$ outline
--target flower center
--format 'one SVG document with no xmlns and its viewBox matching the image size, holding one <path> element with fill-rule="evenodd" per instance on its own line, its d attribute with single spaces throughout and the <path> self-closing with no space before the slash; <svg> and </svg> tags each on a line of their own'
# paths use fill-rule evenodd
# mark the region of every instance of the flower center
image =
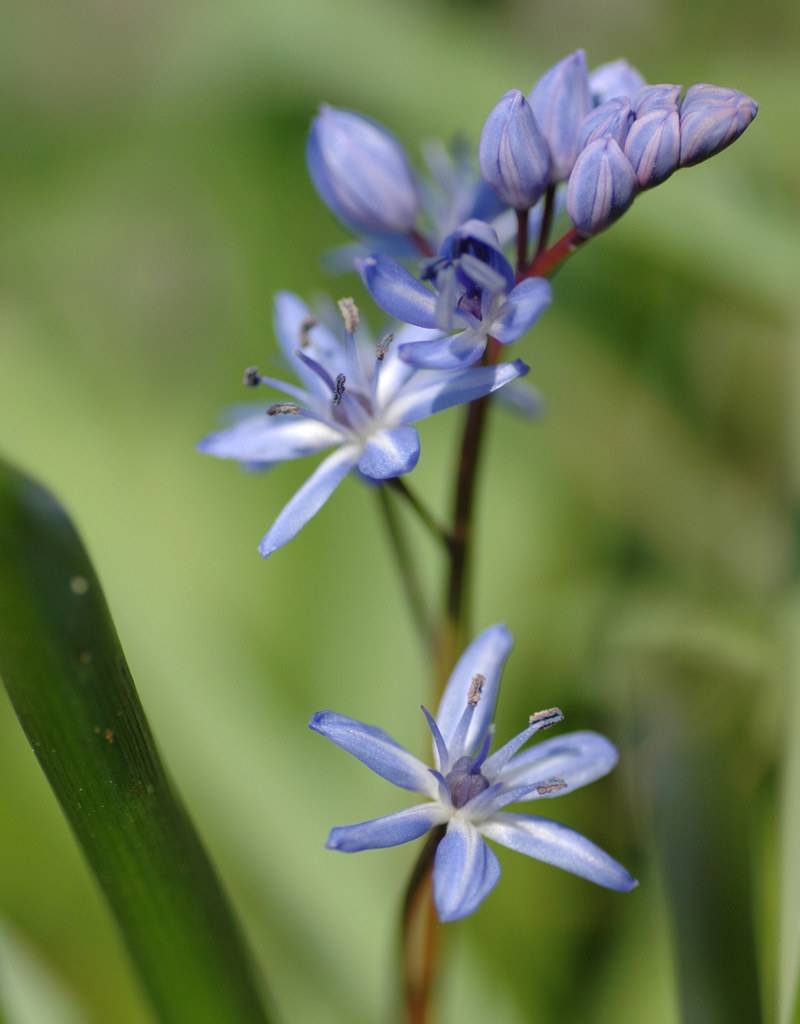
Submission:
<svg viewBox="0 0 800 1024">
<path fill-rule="evenodd" d="M 489 787 L 489 782 L 474 765 L 472 759 L 468 757 L 458 759 L 452 769 L 445 778 L 454 808 L 460 808 Z"/>
</svg>

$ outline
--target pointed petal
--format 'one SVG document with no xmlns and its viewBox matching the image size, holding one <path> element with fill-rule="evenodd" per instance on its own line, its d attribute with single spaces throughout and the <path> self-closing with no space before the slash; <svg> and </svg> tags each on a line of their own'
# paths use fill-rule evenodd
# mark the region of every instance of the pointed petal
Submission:
<svg viewBox="0 0 800 1024">
<path fill-rule="evenodd" d="M 513 381 L 499 391 L 496 400 L 502 406 L 509 411 L 526 418 L 533 419 L 543 414 L 544 400 L 540 392 L 525 380 L 521 378 Z"/>
<path fill-rule="evenodd" d="M 502 669 L 513 645 L 513 639 L 508 629 L 503 625 L 494 625 L 482 632 L 464 651 L 451 676 L 438 709 L 436 720 L 449 749 L 454 734 L 465 707 L 473 678 L 478 674 L 484 677 L 482 693 L 471 722 L 464 749 L 460 751 L 450 750 L 451 761 L 455 761 L 466 751 L 475 749 L 480 743 L 493 718 L 498 694 Z"/>
<path fill-rule="evenodd" d="M 437 785 L 428 768 L 381 729 L 331 711 L 321 711 L 312 716 L 309 727 L 357 758 L 373 771 L 398 787 L 411 790 L 435 798 L 438 791 Z"/>
<path fill-rule="evenodd" d="M 364 283 L 378 306 L 390 315 L 403 322 L 431 329 L 436 328 L 436 296 L 398 263 L 378 253 L 358 262 L 357 267 Z"/>
<path fill-rule="evenodd" d="M 552 290 L 549 282 L 542 278 L 529 278 L 516 285 L 498 311 L 488 333 L 502 343 L 514 342 L 535 323 L 552 301 Z"/>
<path fill-rule="evenodd" d="M 473 401 L 493 392 L 514 380 L 527 374 L 529 368 L 520 359 L 513 362 L 489 366 L 474 367 L 463 372 L 438 375 L 432 380 L 416 382 L 412 381 L 395 400 L 387 411 L 393 420 L 405 423 L 416 422 L 452 406 Z"/>
<path fill-rule="evenodd" d="M 615 767 L 619 756 L 616 747 L 605 737 L 593 731 L 578 731 L 542 741 L 510 760 L 502 769 L 497 777 L 504 785 L 517 787 L 542 783 L 542 788 L 533 791 L 526 799 L 559 796 L 586 785 L 606 775 Z M 565 785 L 551 790 L 548 784 L 557 779 Z"/>
<path fill-rule="evenodd" d="M 446 744 L 435 720 L 426 707 L 422 704 L 422 710 L 432 735 L 433 741 L 433 750 L 436 762 L 437 768 L 441 772 L 447 773 L 450 769 L 449 756 Z"/>
<path fill-rule="evenodd" d="M 625 868 L 585 837 L 561 824 L 537 817 L 519 814 L 499 813 L 479 826 L 482 835 L 509 848 L 567 871 L 607 888 L 622 892 L 631 891 L 638 883 Z"/>
<path fill-rule="evenodd" d="M 321 508 L 344 478 L 356 465 L 358 458 L 358 450 L 352 446 L 343 446 L 320 464 L 312 475 L 296 493 L 280 513 L 272 526 L 259 545 L 259 552 L 263 558 L 267 558 L 275 551 L 290 541 Z"/>
<path fill-rule="evenodd" d="M 435 369 L 462 369 L 472 365 L 479 361 L 485 350 L 487 342 L 487 332 L 479 328 L 464 330 L 448 336 L 402 345 L 399 352 L 402 360 L 418 368 Z"/>
<path fill-rule="evenodd" d="M 439 918 L 444 922 L 460 919 L 474 912 L 496 884 L 500 876 L 500 868 L 496 856 L 486 845 L 477 830 L 466 822 L 454 818 L 436 851 L 433 876 L 434 900 Z"/>
<path fill-rule="evenodd" d="M 377 849 L 400 845 L 418 838 L 437 825 L 442 824 L 447 818 L 449 812 L 437 803 L 430 803 L 407 809 L 396 813 L 361 823 L 333 828 L 326 843 L 326 848 L 348 853 L 372 849 Z"/>
<path fill-rule="evenodd" d="M 263 410 L 256 415 L 249 416 L 231 427 L 210 435 L 198 444 L 198 451 L 220 458 L 233 459 L 243 463 L 284 461 L 317 453 L 342 441 L 341 433 L 328 425 L 304 416 L 286 415 L 269 417 Z"/>
<path fill-rule="evenodd" d="M 374 479 L 383 480 L 397 477 L 411 471 L 416 466 L 420 453 L 420 440 L 417 430 L 411 426 L 402 426 L 397 428 L 383 430 L 371 436 L 364 447 L 358 466 L 360 472 Z"/>
<path fill-rule="evenodd" d="M 397 394 L 415 372 L 415 368 L 400 356 L 400 349 L 407 345 L 411 345 L 441 337 L 442 333 L 437 330 L 429 330 L 411 325 L 402 325 L 392 332 L 392 339 L 384 358 L 378 369 L 376 396 L 378 406 L 385 407 Z"/>
</svg>

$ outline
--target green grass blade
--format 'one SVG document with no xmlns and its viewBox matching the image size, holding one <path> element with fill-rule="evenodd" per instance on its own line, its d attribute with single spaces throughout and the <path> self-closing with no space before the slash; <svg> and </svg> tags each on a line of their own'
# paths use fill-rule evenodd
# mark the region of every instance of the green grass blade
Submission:
<svg viewBox="0 0 800 1024">
<path fill-rule="evenodd" d="M 162 1024 L 260 1024 L 267 1016 L 240 932 L 210 861 L 161 764 L 97 578 L 82 543 L 64 510 L 44 488 L 0 462 L 0 673 L 26 735 L 109 902 L 142 981 Z"/>
</svg>

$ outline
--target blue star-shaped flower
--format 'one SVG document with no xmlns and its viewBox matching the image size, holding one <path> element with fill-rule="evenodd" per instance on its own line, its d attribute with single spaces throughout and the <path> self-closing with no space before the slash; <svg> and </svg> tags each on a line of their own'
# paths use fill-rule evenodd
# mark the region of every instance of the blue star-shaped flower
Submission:
<svg viewBox="0 0 800 1024">
<path fill-rule="evenodd" d="M 531 716 L 528 727 L 491 755 L 492 723 L 503 666 L 513 644 L 508 629 L 496 624 L 477 637 L 463 654 L 450 679 L 435 718 L 423 707 L 432 734 L 436 768 L 431 770 L 380 729 L 330 711 L 318 712 L 309 725 L 398 787 L 418 792 L 429 799 L 426 803 L 370 821 L 332 829 L 326 846 L 347 853 L 392 846 L 414 840 L 437 826 L 448 826 L 436 850 L 433 874 L 434 901 L 441 921 L 455 920 L 471 914 L 495 886 L 501 873 L 497 858 L 485 842 L 486 838 L 616 891 L 630 891 L 638 884 L 628 871 L 589 840 L 565 826 L 540 817 L 503 811 L 508 804 L 559 796 L 601 778 L 614 767 L 619 757 L 614 746 L 598 733 L 582 731 L 547 740 L 526 751 L 520 750 L 533 735 L 564 718 L 556 707 Z"/>
</svg>

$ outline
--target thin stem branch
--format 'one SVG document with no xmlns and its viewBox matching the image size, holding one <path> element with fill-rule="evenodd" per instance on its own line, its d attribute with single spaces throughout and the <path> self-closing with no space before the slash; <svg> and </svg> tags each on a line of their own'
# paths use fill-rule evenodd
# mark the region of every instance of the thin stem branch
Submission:
<svg viewBox="0 0 800 1024">
<path fill-rule="evenodd" d="M 545 193 L 543 213 L 538 242 L 534 257 L 534 261 L 539 258 L 546 248 L 549 238 L 554 215 L 555 203 L 555 185 L 551 184 Z M 519 273 L 524 273 L 524 269 L 528 264 L 520 264 L 521 269 Z"/>
<path fill-rule="evenodd" d="M 434 255 L 434 250 L 430 242 L 421 232 L 416 229 L 412 229 L 407 235 L 419 251 L 422 256 L 429 257 Z"/>
<path fill-rule="evenodd" d="M 555 244 L 538 255 L 524 274 L 523 277 L 548 277 L 580 246 L 589 240 L 583 236 L 573 227 L 566 232 Z"/>
<path fill-rule="evenodd" d="M 436 519 L 430 511 L 404 481 L 398 477 L 386 481 L 387 485 L 391 488 L 409 504 L 425 526 L 439 543 L 443 544 L 446 549 L 450 549 L 452 541 L 450 534 Z"/>
<path fill-rule="evenodd" d="M 440 926 L 433 903 L 432 874 L 436 849 L 445 832 L 444 826 L 439 826 L 431 831 L 412 872 L 406 892 L 403 906 L 401 939 L 404 955 L 404 970 L 403 981 L 406 1012 L 406 1024 L 428 1024 L 431 999 L 436 973 L 440 941 Z"/>
<path fill-rule="evenodd" d="M 431 621 L 426 604 L 422 587 L 411 553 L 411 549 L 387 488 L 383 485 L 376 488 L 383 518 L 403 584 L 411 614 L 426 651 L 433 649 L 434 637 Z"/>
<path fill-rule="evenodd" d="M 516 247 L 516 251 L 518 274 L 521 274 L 527 266 L 528 258 L 528 240 L 529 218 L 529 209 L 523 210 L 516 210 L 517 226 Z"/>
</svg>

